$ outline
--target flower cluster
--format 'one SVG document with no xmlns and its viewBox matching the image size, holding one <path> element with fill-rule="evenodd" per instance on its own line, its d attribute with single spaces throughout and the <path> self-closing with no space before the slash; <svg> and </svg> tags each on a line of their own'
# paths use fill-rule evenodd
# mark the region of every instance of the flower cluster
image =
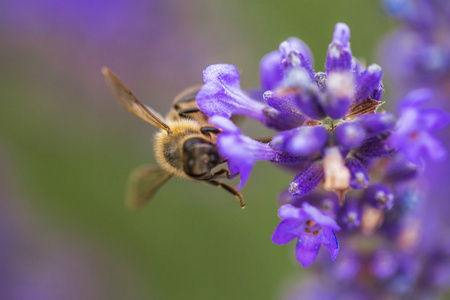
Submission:
<svg viewBox="0 0 450 300">
<path fill-rule="evenodd" d="M 238 189 L 244 186 L 256 161 L 267 160 L 296 171 L 297 175 L 289 185 L 278 214 L 282 220 L 271 237 L 275 244 L 285 244 L 297 238 L 296 258 L 305 267 L 315 262 L 321 243 L 329 249 L 332 260 L 336 258 L 339 248 L 335 232 L 340 230 L 343 237 L 353 234 L 374 234 L 388 223 L 388 216 L 399 207 L 406 185 L 420 173 L 425 158 L 440 160 L 445 158 L 446 150 L 431 133 L 447 125 L 450 117 L 444 111 L 422 106 L 434 96 L 429 90 L 418 90 L 410 93 L 401 101 L 398 119 L 391 113 L 378 110 L 382 103 L 383 84 L 381 67 L 375 64 L 366 67 L 353 56 L 350 46 L 350 30 L 346 24 L 338 23 L 335 27 L 331 43 L 328 48 L 324 72 L 315 72 L 311 53 L 307 45 L 297 38 L 290 38 L 280 44 L 279 48 L 263 57 L 260 64 L 261 92 L 251 96 L 240 88 L 240 74 L 235 66 L 224 64 L 211 65 L 203 71 L 204 84 L 196 98 L 199 108 L 210 117 L 210 123 L 222 130 L 217 139 L 219 152 L 227 161 L 230 171 L 234 176 L 240 173 L 241 179 Z M 241 115 L 257 120 L 267 127 L 277 131 L 268 144 L 246 136 L 229 118 L 234 115 Z"/>
</svg>

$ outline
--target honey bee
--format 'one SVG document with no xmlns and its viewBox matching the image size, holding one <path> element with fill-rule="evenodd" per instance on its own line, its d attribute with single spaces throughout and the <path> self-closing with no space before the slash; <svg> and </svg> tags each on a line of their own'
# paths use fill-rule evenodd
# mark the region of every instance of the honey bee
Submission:
<svg viewBox="0 0 450 300">
<path fill-rule="evenodd" d="M 118 102 L 126 109 L 153 126 L 161 129 L 154 137 L 154 149 L 158 166 L 143 166 L 132 172 L 129 182 L 129 193 L 127 197 L 127 204 L 133 208 L 139 208 L 151 200 L 160 187 L 172 177 L 177 177 L 198 180 L 222 188 L 237 198 L 242 208 L 246 208 L 241 194 L 233 187 L 217 180 L 224 177 L 231 179 L 229 171 L 223 168 L 213 173 L 214 168 L 226 161 L 219 155 L 216 143 L 216 138 L 220 130 L 208 123 L 208 117 L 198 109 L 195 97 L 201 86 L 188 88 L 175 97 L 171 110 L 165 118 L 151 108 L 140 102 L 135 96 L 110 69 L 103 67 L 102 72 L 108 85 Z"/>
</svg>

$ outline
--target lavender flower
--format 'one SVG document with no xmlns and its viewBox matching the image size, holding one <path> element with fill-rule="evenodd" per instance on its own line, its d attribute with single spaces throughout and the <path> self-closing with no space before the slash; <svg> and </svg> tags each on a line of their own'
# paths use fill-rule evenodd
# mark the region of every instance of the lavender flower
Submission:
<svg viewBox="0 0 450 300">
<path fill-rule="evenodd" d="M 283 220 L 278 226 L 272 236 L 272 241 L 276 244 L 283 245 L 289 243 L 293 238 L 298 238 L 296 249 L 296 258 L 305 268 L 313 263 L 317 256 L 321 244 L 327 247 L 330 252 L 332 261 L 335 259 L 339 251 L 339 247 L 338 242 L 333 230 L 340 230 L 340 228 L 332 218 L 323 214 L 316 208 L 304 201 L 301 208 L 297 208 L 289 204 L 279 207 L 278 216 Z"/>
<path fill-rule="evenodd" d="M 345 241 L 379 233 L 392 237 L 397 237 L 403 225 L 396 220 L 403 215 L 401 207 L 406 201 L 409 181 L 416 178 L 424 167 L 421 158 L 423 152 L 432 158 L 444 158 L 445 150 L 430 133 L 447 125 L 449 116 L 441 110 L 419 107 L 432 96 L 423 89 L 408 95 L 401 106 L 398 120 L 389 112 L 376 112 L 382 103 L 382 69 L 374 63 L 365 69 L 352 54 L 350 46 L 350 30 L 346 24 L 337 23 L 329 49 L 324 72 L 314 72 L 310 52 L 306 45 L 298 39 L 290 38 L 280 44 L 279 49 L 270 53 L 263 58 L 260 65 L 263 92 L 262 99 L 254 99 L 242 90 L 239 83 L 240 77 L 236 67 L 229 65 L 212 65 L 203 72 L 205 82 L 196 99 L 201 110 L 210 117 L 210 123 L 222 130 L 217 139 L 219 153 L 226 161 L 233 176 L 240 174 L 241 180 L 238 189 L 242 188 L 249 178 L 253 166 L 257 160 L 267 160 L 296 171 L 296 175 L 284 193 L 278 215 L 283 220 L 276 229 L 272 237 L 274 244 L 286 244 L 297 237 L 296 255 L 299 262 L 305 267 L 315 262 L 321 243 L 325 245 L 331 253 L 332 261 L 336 258 L 339 248 L 334 231 L 343 228 L 342 235 Z M 269 143 L 262 143 L 244 135 L 238 127 L 231 122 L 230 117 L 237 114 L 256 119 L 267 127 L 281 131 L 273 136 Z M 383 267 L 384 256 L 378 255 L 373 264 L 373 271 L 380 277 L 393 276 L 400 268 L 389 270 Z M 370 263 L 354 262 L 357 266 Z M 377 182 L 371 182 L 371 178 L 376 178 Z"/>
</svg>

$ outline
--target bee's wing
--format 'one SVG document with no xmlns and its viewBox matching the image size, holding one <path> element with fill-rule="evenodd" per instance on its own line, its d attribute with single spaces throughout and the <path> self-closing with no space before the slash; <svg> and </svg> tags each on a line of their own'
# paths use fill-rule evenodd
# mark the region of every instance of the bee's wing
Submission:
<svg viewBox="0 0 450 300">
<path fill-rule="evenodd" d="M 132 172 L 129 179 L 128 188 L 129 188 L 127 198 L 126 200 L 129 207 L 134 209 L 138 209 L 151 200 L 151 199 L 161 186 L 173 176 L 157 166 L 144 166 L 138 168 Z"/>
<path fill-rule="evenodd" d="M 123 107 L 145 121 L 158 128 L 165 130 L 171 135 L 171 131 L 168 125 L 165 124 L 161 115 L 149 107 L 141 103 L 135 96 L 123 83 L 111 70 L 106 67 L 102 67 L 102 72 L 104 76 L 107 83 L 115 97 Z"/>
</svg>

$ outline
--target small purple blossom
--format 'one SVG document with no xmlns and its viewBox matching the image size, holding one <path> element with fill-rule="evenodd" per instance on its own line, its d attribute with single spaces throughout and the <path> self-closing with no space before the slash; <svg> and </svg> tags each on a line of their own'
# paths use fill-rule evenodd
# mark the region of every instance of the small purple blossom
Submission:
<svg viewBox="0 0 450 300">
<path fill-rule="evenodd" d="M 352 54 L 349 41 L 350 39 L 350 29 L 346 24 L 342 23 L 337 23 L 334 30 L 332 42 L 329 46 L 328 51 L 326 64 L 326 68 L 327 74 L 334 72 L 350 71 L 352 66 Z"/>
<path fill-rule="evenodd" d="M 287 151 L 293 155 L 310 155 L 316 152 L 320 151 L 327 141 L 328 139 L 328 134 L 325 128 L 319 126 L 317 127 L 298 127 L 282 133 L 275 135 L 272 139 L 270 144 L 273 149 L 284 151 Z"/>
<path fill-rule="evenodd" d="M 361 161 L 356 158 L 352 157 L 348 157 L 345 162 L 345 166 L 347 167 L 350 172 L 351 177 L 350 178 L 350 187 L 357 190 L 361 189 L 367 186 L 369 182 L 369 176 L 366 169 L 362 163 Z"/>
<path fill-rule="evenodd" d="M 381 210 L 390 210 L 394 203 L 394 195 L 389 187 L 385 185 L 380 183 L 376 183 L 369 186 L 364 192 L 364 197 L 366 201 L 374 207 Z"/>
<path fill-rule="evenodd" d="M 221 156 L 226 159 L 231 173 L 233 176 L 240 174 L 241 181 L 237 188 L 239 190 L 244 186 L 248 179 L 255 162 L 259 160 L 271 160 L 275 159 L 276 155 L 275 151 L 267 144 L 262 143 L 243 135 L 240 129 L 234 125 L 231 121 L 223 117 L 215 116 L 210 119 L 210 123 L 216 126 L 222 130 L 222 132 L 217 138 L 218 149 Z"/>
<path fill-rule="evenodd" d="M 366 114 L 358 116 L 354 121 L 359 124 L 363 126 L 368 136 L 378 135 L 379 134 L 390 130 L 394 127 L 396 120 L 392 113 L 386 112 L 374 114 Z"/>
<path fill-rule="evenodd" d="M 322 163 L 318 161 L 316 161 L 307 168 L 298 173 L 294 179 L 289 186 L 289 191 L 293 196 L 301 197 L 307 194 L 311 191 L 322 181 L 324 177 L 324 173 Z"/>
<path fill-rule="evenodd" d="M 371 266 L 371 270 L 374 275 L 379 278 L 384 279 L 391 277 L 396 271 L 398 267 L 397 259 L 392 252 L 385 250 L 379 250 L 373 255 Z"/>
<path fill-rule="evenodd" d="M 267 54 L 261 59 L 260 63 L 261 85 L 263 91 L 272 90 L 276 88 L 282 81 L 285 75 L 285 68 L 288 62 L 287 58 L 291 55 L 301 55 L 305 61 L 303 62 L 311 66 L 313 65 L 313 59 L 310 50 L 306 44 L 298 38 L 290 37 L 287 40 L 280 44 L 280 50 L 275 50 Z"/>
<path fill-rule="evenodd" d="M 332 261 L 335 259 L 339 251 L 339 247 L 337 239 L 333 231 L 341 229 L 332 218 L 323 214 L 316 208 L 305 202 L 299 209 L 289 204 L 284 205 L 278 210 L 278 215 L 283 221 L 277 227 L 272 236 L 272 241 L 276 244 L 283 245 L 288 243 L 295 238 L 298 238 L 296 249 L 296 257 L 303 267 L 306 267 L 313 263 L 317 256 L 321 244 L 327 247 L 330 252 Z"/>
<path fill-rule="evenodd" d="M 382 71 L 381 67 L 375 64 L 371 64 L 365 71 L 361 73 L 357 80 L 356 85 L 355 95 L 354 96 L 356 103 L 358 103 L 364 100 L 375 92 L 376 93 L 378 92 L 377 88 L 378 88 L 381 82 L 382 75 Z"/>
<path fill-rule="evenodd" d="M 339 219 L 339 224 L 341 224 L 344 228 L 349 229 L 354 229 L 360 226 L 362 217 L 362 209 L 360 205 L 356 200 L 352 199 L 352 201 L 346 201 L 346 203 L 341 212 Z"/>
<path fill-rule="evenodd" d="M 431 100 L 433 94 L 431 90 L 421 89 L 410 93 L 400 102 L 400 116 L 395 129 L 392 133 L 388 141 L 390 147 L 397 149 L 405 155 L 407 159 L 415 163 L 420 163 L 420 159 L 424 156 L 433 160 L 442 160 L 447 157 L 447 152 L 439 140 L 432 136 L 431 132 L 441 129 L 449 124 L 450 119 L 449 114 L 440 109 L 432 108 L 421 108 L 422 104 Z"/>
<path fill-rule="evenodd" d="M 206 68 L 203 73 L 203 78 L 205 83 L 198 93 L 196 98 L 199 108 L 207 115 L 211 117 L 215 115 L 229 118 L 233 115 L 238 114 L 254 118 L 260 121 L 264 122 L 265 118 L 263 112 L 264 104 L 256 101 L 252 99 L 243 92 L 240 87 L 240 75 L 238 70 L 235 66 L 226 64 L 216 64 Z"/>
<path fill-rule="evenodd" d="M 348 122 L 341 125 L 337 126 L 335 133 L 336 140 L 343 146 L 348 149 L 359 147 L 363 142 L 366 136 L 366 132 L 363 126 L 357 123 L 353 122 Z"/>
</svg>

